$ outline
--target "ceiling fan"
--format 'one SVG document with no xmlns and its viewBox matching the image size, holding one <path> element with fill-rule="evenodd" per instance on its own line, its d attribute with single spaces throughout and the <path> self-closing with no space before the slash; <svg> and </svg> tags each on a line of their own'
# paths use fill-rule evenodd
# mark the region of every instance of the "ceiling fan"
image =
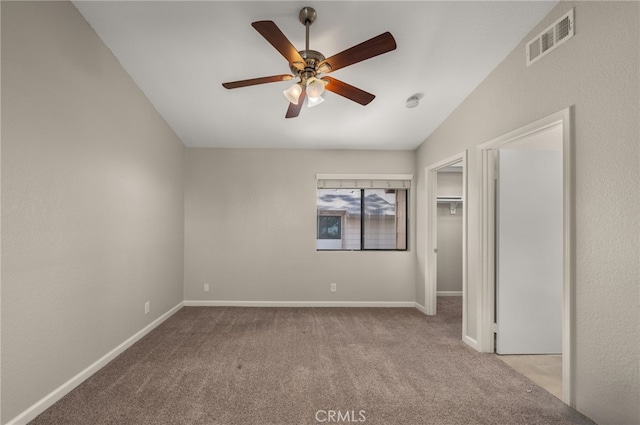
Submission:
<svg viewBox="0 0 640 425">
<path fill-rule="evenodd" d="M 390 33 L 386 32 L 327 58 L 320 52 L 309 49 L 309 28 L 318 15 L 312 7 L 304 7 L 299 14 L 299 20 L 306 28 L 305 50 L 298 51 L 281 31 L 273 21 L 261 21 L 253 22 L 252 26 L 288 60 L 292 74 L 278 75 L 224 83 L 223 87 L 231 89 L 267 83 L 285 81 L 300 78 L 297 82 L 283 92 L 290 102 L 285 118 L 293 118 L 298 116 L 305 98 L 309 107 L 315 106 L 325 101 L 321 96 L 325 89 L 363 105 L 369 104 L 376 96 L 332 77 L 320 76 L 396 49 L 396 41 Z"/>
</svg>

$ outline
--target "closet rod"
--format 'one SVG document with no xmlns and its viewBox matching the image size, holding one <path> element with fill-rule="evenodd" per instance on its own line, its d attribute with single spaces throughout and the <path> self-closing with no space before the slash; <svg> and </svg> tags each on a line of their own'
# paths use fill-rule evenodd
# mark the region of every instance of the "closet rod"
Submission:
<svg viewBox="0 0 640 425">
<path fill-rule="evenodd" d="M 438 202 L 462 202 L 462 197 L 460 196 L 438 196 L 437 199 Z"/>
</svg>

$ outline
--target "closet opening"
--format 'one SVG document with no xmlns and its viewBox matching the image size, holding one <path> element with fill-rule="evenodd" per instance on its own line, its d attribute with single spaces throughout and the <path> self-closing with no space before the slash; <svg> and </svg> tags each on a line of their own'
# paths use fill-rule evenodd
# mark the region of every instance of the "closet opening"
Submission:
<svg viewBox="0 0 640 425">
<path fill-rule="evenodd" d="M 427 241 L 425 265 L 425 312 L 429 315 L 437 314 L 438 304 L 443 307 L 461 310 L 462 319 L 461 328 L 462 340 L 478 350 L 475 338 L 469 336 L 467 330 L 474 328 L 467 325 L 469 307 L 467 277 L 467 205 L 466 201 L 467 185 L 467 152 L 465 151 L 425 168 L 426 170 L 427 202 Z"/>
</svg>

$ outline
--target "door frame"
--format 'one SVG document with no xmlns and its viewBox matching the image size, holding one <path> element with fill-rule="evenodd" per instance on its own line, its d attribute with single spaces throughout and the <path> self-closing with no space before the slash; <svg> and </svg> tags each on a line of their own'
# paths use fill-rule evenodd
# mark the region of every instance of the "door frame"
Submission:
<svg viewBox="0 0 640 425">
<path fill-rule="evenodd" d="M 481 175 L 481 232 L 480 236 L 481 258 L 481 282 L 480 301 L 481 305 L 480 316 L 479 342 L 483 352 L 495 352 L 494 328 L 495 320 L 495 217 L 495 151 L 507 144 L 558 125 L 562 125 L 563 185 L 563 257 L 562 324 L 562 401 L 575 408 L 574 381 L 575 377 L 574 368 L 575 363 L 574 336 L 575 268 L 575 187 L 573 159 L 574 145 L 573 116 L 574 110 L 572 106 L 482 144 L 478 146 L 478 158 Z"/>
<path fill-rule="evenodd" d="M 462 212 L 463 216 L 462 243 L 462 329 L 462 339 L 468 344 L 477 349 L 475 340 L 467 338 L 467 266 L 468 262 L 467 249 L 467 219 L 468 215 L 467 188 L 467 160 L 468 152 L 466 150 L 425 167 L 426 197 L 427 202 L 426 209 L 426 253 L 424 274 L 425 278 L 425 314 L 430 315 L 435 315 L 437 311 L 437 256 L 435 250 L 437 246 L 437 175 L 438 171 L 453 164 L 462 162 Z"/>
</svg>

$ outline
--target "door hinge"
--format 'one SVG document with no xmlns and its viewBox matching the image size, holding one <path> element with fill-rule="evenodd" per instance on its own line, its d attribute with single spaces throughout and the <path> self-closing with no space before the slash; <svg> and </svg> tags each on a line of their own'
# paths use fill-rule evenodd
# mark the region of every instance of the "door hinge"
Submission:
<svg viewBox="0 0 640 425">
<path fill-rule="evenodd" d="M 493 323 L 492 327 L 492 331 L 495 333 L 499 332 L 498 331 L 498 327 L 497 323 Z"/>
</svg>

